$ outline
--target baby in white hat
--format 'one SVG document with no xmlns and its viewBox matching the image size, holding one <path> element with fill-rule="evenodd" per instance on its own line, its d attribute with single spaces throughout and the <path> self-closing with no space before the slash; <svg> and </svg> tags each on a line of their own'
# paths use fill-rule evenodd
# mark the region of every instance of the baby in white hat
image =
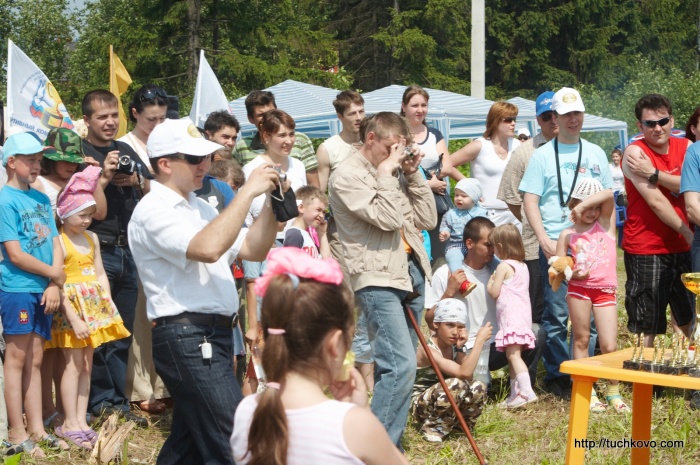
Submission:
<svg viewBox="0 0 700 465">
<path fill-rule="evenodd" d="M 464 257 L 467 252 L 463 234 L 465 225 L 472 219 L 479 216 L 487 217 L 487 212 L 479 203 L 482 196 L 482 186 L 476 178 L 466 178 L 461 180 L 456 184 L 454 194 L 454 206 L 443 217 L 440 227 L 439 239 L 443 242 L 447 241 L 444 255 L 451 273 L 461 269 Z M 475 284 L 465 281 L 460 288 L 461 294 L 466 295 L 474 289 Z"/>
</svg>

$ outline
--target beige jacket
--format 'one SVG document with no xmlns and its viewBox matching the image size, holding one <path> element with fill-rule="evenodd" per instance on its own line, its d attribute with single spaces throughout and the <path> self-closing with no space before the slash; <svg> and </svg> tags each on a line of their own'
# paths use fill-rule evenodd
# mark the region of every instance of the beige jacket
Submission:
<svg viewBox="0 0 700 465">
<path fill-rule="evenodd" d="M 354 291 L 370 286 L 387 287 L 409 291 L 413 289 L 408 270 L 408 258 L 402 240 L 402 234 L 412 250 L 428 280 L 431 276 L 430 262 L 424 246 L 421 230 L 431 230 L 436 226 L 437 217 L 434 195 L 419 171 L 409 176 L 400 174 L 396 177 L 377 178 L 377 169 L 358 151 L 354 148 L 352 154 L 339 165 L 331 176 L 329 182 L 330 202 L 343 249 L 352 287 Z"/>
</svg>

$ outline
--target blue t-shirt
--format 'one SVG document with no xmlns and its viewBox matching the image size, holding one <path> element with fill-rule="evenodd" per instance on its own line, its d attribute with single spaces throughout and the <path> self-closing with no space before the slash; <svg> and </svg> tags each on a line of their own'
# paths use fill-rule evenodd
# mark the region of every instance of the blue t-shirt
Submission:
<svg viewBox="0 0 700 465">
<path fill-rule="evenodd" d="M 570 212 L 567 206 L 561 207 L 560 202 L 554 144 L 554 140 L 545 144 L 536 150 L 529 161 L 527 168 L 519 186 L 520 191 L 540 196 L 539 204 L 544 228 L 550 239 L 557 240 L 561 231 L 570 226 L 569 216 Z M 581 139 L 582 149 L 582 156 L 577 181 L 583 178 L 594 178 L 599 180 L 605 189 L 610 189 L 614 186 L 606 155 L 600 147 Z M 563 198 L 566 203 L 572 188 L 579 152 L 579 145 L 558 143 L 560 169 Z"/>
<path fill-rule="evenodd" d="M 686 153 L 682 167 L 680 189 L 680 193 L 684 193 L 689 191 L 694 192 L 700 192 L 700 141 L 698 141 L 689 146 Z"/>
<path fill-rule="evenodd" d="M 34 189 L 24 191 L 5 185 L 0 191 L 0 250 L 5 258 L 0 263 L 0 289 L 7 292 L 38 293 L 44 292 L 50 281 L 47 277 L 27 272 L 15 266 L 8 258 L 5 242 L 18 240 L 22 251 L 49 265 L 53 265 L 53 238 L 58 235 L 48 196 Z"/>
</svg>

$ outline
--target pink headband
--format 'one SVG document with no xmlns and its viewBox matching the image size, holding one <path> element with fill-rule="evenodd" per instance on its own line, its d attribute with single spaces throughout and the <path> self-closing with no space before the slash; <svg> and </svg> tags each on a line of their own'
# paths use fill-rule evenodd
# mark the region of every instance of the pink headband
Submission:
<svg viewBox="0 0 700 465">
<path fill-rule="evenodd" d="M 269 253 L 267 259 L 268 261 L 266 270 L 262 277 L 256 279 L 255 284 L 255 289 L 256 295 L 264 296 L 269 285 L 270 280 L 277 275 L 288 273 L 298 276 L 300 278 L 312 279 L 322 283 L 340 285 L 343 279 L 343 275 L 339 265 L 334 259 L 320 259 L 314 258 L 301 249 L 290 247 L 273 248 Z"/>
<path fill-rule="evenodd" d="M 91 166 L 87 166 L 83 171 L 75 173 L 71 178 L 66 186 L 58 197 L 57 202 L 57 213 L 60 219 L 63 220 L 95 204 L 95 200 L 93 194 L 95 190 L 102 171 L 101 167 Z"/>
</svg>

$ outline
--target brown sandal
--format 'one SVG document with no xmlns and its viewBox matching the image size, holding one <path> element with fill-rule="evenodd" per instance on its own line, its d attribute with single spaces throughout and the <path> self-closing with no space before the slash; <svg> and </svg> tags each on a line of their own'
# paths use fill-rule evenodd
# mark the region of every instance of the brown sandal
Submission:
<svg viewBox="0 0 700 465">
<path fill-rule="evenodd" d="M 161 414 L 165 411 L 167 406 L 163 403 L 157 400 L 149 400 L 147 401 L 143 401 L 138 404 L 139 409 L 146 412 L 150 414 Z"/>
</svg>

